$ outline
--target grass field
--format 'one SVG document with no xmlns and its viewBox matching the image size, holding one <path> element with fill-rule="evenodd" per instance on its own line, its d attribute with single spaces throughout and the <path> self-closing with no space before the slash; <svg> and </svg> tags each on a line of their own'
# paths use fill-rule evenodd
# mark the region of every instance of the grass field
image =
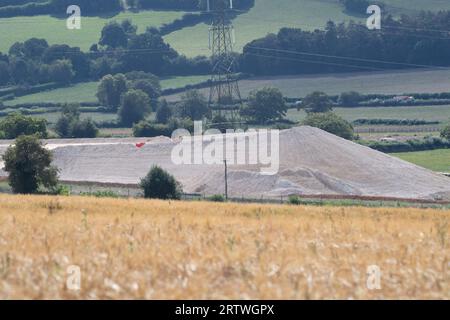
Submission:
<svg viewBox="0 0 450 320">
<path fill-rule="evenodd" d="M 323 29 L 327 21 L 331 20 L 337 23 L 348 21 L 365 21 L 364 17 L 358 17 L 345 13 L 337 0 L 283 0 L 279 1 L 267 0 L 256 0 L 255 7 L 248 12 L 238 16 L 234 21 L 236 36 L 235 50 L 240 53 L 244 45 L 255 39 L 263 37 L 270 33 L 277 33 L 280 28 L 287 27 L 300 28 L 306 30 Z M 168 34 L 165 38 L 174 48 L 188 56 L 203 55 L 209 54 L 208 43 L 208 27 L 205 23 Z M 450 3 L 445 0 L 433 0 L 429 1 L 421 0 L 386 0 L 382 2 L 387 4 L 391 13 L 397 15 L 404 13 L 414 14 L 423 9 L 435 11 L 443 9 L 450 10 Z"/>
<path fill-rule="evenodd" d="M 28 95 L 16 98 L 16 99 L 5 102 L 5 105 L 13 106 L 19 104 L 25 104 L 42 102 L 61 103 L 93 102 L 97 101 L 96 93 L 98 86 L 98 82 L 87 82 L 74 85 L 70 87 L 51 90 Z M 188 76 L 170 77 L 161 79 L 161 83 L 162 89 L 177 88 L 183 87 L 189 84 L 196 84 L 207 80 L 211 77 L 207 75 L 194 76 Z"/>
<path fill-rule="evenodd" d="M 281 27 L 294 27 L 312 30 L 318 28 L 323 28 L 328 20 L 333 20 L 337 22 L 347 21 L 351 19 L 358 20 L 342 12 L 342 7 L 335 1 L 297 0 L 285 0 L 281 1 L 265 0 L 256 0 L 255 7 L 248 12 L 238 16 L 234 21 L 236 33 L 236 38 L 235 51 L 241 51 L 244 45 L 253 40 L 264 36 L 269 33 L 276 33 Z M 203 55 L 209 55 L 208 42 L 208 24 L 200 24 L 170 34 L 165 37 L 166 41 L 170 44 L 177 50 L 188 56 Z"/>
<path fill-rule="evenodd" d="M 415 164 L 429 169 L 434 171 L 441 172 L 450 173 L 450 149 L 439 149 L 441 150 L 423 151 L 419 152 L 401 153 L 395 153 L 390 155 L 398 157 L 404 160 Z"/>
<path fill-rule="evenodd" d="M 358 119 L 399 119 L 418 120 L 446 122 L 450 120 L 450 105 L 444 105 L 442 106 L 422 106 L 400 107 L 375 107 L 353 108 L 335 108 L 334 111 L 348 121 L 352 122 Z M 294 121 L 301 121 L 306 117 L 306 113 L 302 110 L 298 112 L 297 109 L 290 109 L 287 114 L 287 119 Z"/>
<path fill-rule="evenodd" d="M 439 299 L 450 299 L 448 259 L 449 210 L 415 209 L 360 208 L 225 204 L 100 199 L 92 198 L 0 195 L 0 299 L 65 299 L 112 299 L 119 298 L 142 299 L 377 299 L 414 299 L 418 298 Z M 369 290 L 367 286 L 367 269 L 375 264 L 381 271 L 381 290 Z M 81 274 L 80 291 L 67 289 L 68 269 L 70 265 L 79 266 Z"/>
<path fill-rule="evenodd" d="M 9 18 L 0 18 L 0 30 L 14 30 L 14 32 L 0 32 L 0 52 L 8 52 L 11 45 L 18 41 L 23 41 L 33 37 L 42 38 L 46 39 L 51 44 L 67 44 L 71 46 L 79 47 L 83 50 L 88 50 L 93 43 L 97 43 L 100 38 L 100 34 L 103 27 L 108 21 L 114 20 L 121 21 L 125 19 L 131 19 L 133 23 L 138 26 L 138 32 L 144 32 L 146 27 L 153 26 L 158 27 L 164 23 L 168 23 L 182 16 L 185 12 L 159 11 L 143 11 L 138 13 L 124 12 L 111 17 L 104 18 L 100 17 L 82 17 L 82 30 L 70 30 L 66 28 L 66 20 L 48 16 L 19 17 Z"/>
<path fill-rule="evenodd" d="M 330 95 L 338 95 L 343 92 L 350 91 L 357 91 L 363 94 L 393 94 L 416 93 L 438 93 L 450 91 L 450 69 L 442 70 L 425 70 L 420 70 L 373 72 L 361 72 L 337 74 L 284 76 L 262 77 L 247 79 L 240 81 L 240 87 L 243 96 L 247 96 L 250 91 L 264 87 L 275 87 L 280 89 L 285 96 L 295 98 L 303 97 L 315 91 L 323 91 Z M 171 101 L 179 99 L 179 94 L 166 97 Z M 206 89 L 202 92 L 207 93 Z"/>
</svg>

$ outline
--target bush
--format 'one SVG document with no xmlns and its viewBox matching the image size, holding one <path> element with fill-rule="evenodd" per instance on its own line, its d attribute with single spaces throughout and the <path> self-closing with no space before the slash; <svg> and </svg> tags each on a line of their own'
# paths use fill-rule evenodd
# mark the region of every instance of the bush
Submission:
<svg viewBox="0 0 450 320">
<path fill-rule="evenodd" d="M 288 203 L 292 205 L 298 205 L 302 204 L 302 202 L 299 196 L 295 195 L 291 195 L 290 197 L 289 195 Z"/>
<path fill-rule="evenodd" d="M 346 139 L 350 140 L 354 138 L 354 130 L 351 124 L 342 118 L 335 114 L 331 112 L 325 113 L 309 114 L 303 122 L 302 124 L 322 129 L 323 130 Z"/>
<path fill-rule="evenodd" d="M 280 90 L 276 88 L 267 87 L 259 90 L 253 91 L 249 94 L 248 101 L 248 105 L 243 109 L 241 113 L 242 115 L 259 124 L 264 124 L 270 121 L 280 119 L 285 116 L 288 109 L 283 96 Z"/>
<path fill-rule="evenodd" d="M 215 194 L 217 195 L 213 195 L 207 198 L 208 201 L 215 202 L 225 202 L 226 200 L 224 196 L 219 194 Z"/>
<path fill-rule="evenodd" d="M 450 142 L 444 139 L 439 138 L 435 137 L 431 137 L 421 140 L 417 140 L 417 139 L 405 141 L 384 142 L 374 141 L 362 141 L 361 144 L 362 144 L 376 150 L 386 153 L 411 152 L 433 150 L 446 148 L 450 148 Z"/>
<path fill-rule="evenodd" d="M 45 148 L 36 136 L 21 136 L 15 140 L 15 144 L 9 147 L 3 156 L 3 160 L 5 164 L 5 171 L 9 173 L 9 183 L 12 188 L 14 193 L 27 194 L 37 193 L 41 185 L 50 190 L 55 189 L 58 183 L 57 169 L 51 165 L 53 157 L 51 152 Z"/>
<path fill-rule="evenodd" d="M 141 90 L 133 90 L 133 89 L 126 92 L 122 97 L 121 105 L 118 112 L 118 115 L 120 123 L 128 127 L 132 127 L 136 123 L 144 119 L 144 118 L 151 110 L 151 104 L 149 96 Z"/>
<path fill-rule="evenodd" d="M 441 137 L 442 137 L 450 141 L 450 123 L 444 127 L 441 132 Z"/>
<path fill-rule="evenodd" d="M 140 185 L 144 192 L 144 198 L 161 199 L 165 200 L 172 199 L 177 200 L 181 199 L 182 191 L 181 184 L 171 175 L 160 167 L 156 166 L 153 166 L 146 177 L 142 179 Z"/>
<path fill-rule="evenodd" d="M 302 102 L 302 108 L 308 113 L 324 113 L 332 111 L 333 107 L 333 105 L 331 100 L 329 96 L 323 92 L 313 92 L 305 97 Z"/>
<path fill-rule="evenodd" d="M 14 113 L 9 115 L 4 119 L 0 121 L 0 132 L 3 132 L 0 135 L 4 139 L 14 139 L 22 135 L 36 135 L 40 138 L 47 138 L 48 135 L 46 127 L 47 123 L 45 119 L 39 119 L 28 117 L 18 113 Z"/>
<path fill-rule="evenodd" d="M 58 135 L 62 138 L 95 138 L 98 134 L 98 129 L 95 123 L 91 119 L 87 119 L 81 120 L 80 117 L 79 105 L 67 105 L 63 107 L 61 118 L 60 116 L 55 125 L 55 130 Z"/>
</svg>

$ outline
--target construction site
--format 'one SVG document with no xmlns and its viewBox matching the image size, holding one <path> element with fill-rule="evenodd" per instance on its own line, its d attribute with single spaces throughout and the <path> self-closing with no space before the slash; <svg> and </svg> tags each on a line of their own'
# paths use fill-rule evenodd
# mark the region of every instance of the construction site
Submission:
<svg viewBox="0 0 450 320">
<path fill-rule="evenodd" d="M 227 173 L 228 193 L 230 197 L 267 198 L 294 195 L 330 195 L 435 200 L 450 200 L 450 179 L 445 176 L 338 137 L 316 128 L 302 126 L 280 132 L 279 143 L 279 169 L 277 174 L 268 175 L 261 172 L 261 165 L 229 164 Z M 185 193 L 196 193 L 206 195 L 225 194 L 225 173 L 223 164 L 174 164 L 171 157 L 173 148 L 180 144 L 182 140 L 173 140 L 167 137 L 151 138 L 48 140 L 44 141 L 48 149 L 53 150 L 54 156 L 54 163 L 60 171 L 61 182 L 92 183 L 137 186 L 153 165 L 157 165 L 174 175 L 181 184 Z M 0 141 L 0 155 L 3 154 L 12 141 Z M 211 143 L 203 139 L 204 149 Z M 6 179 L 6 173 L 0 170 L 0 176 Z M 194 151 L 193 158 L 197 156 Z"/>
</svg>

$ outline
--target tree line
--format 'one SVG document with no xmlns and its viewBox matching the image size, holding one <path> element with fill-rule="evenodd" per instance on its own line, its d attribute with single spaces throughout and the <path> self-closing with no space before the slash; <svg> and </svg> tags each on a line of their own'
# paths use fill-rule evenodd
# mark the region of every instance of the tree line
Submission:
<svg viewBox="0 0 450 320">
<path fill-rule="evenodd" d="M 270 34 L 263 38 L 252 41 L 245 46 L 240 61 L 240 70 L 246 72 L 258 75 L 300 74 L 309 73 L 367 71 L 410 68 L 421 66 L 450 66 L 450 39 L 446 30 L 450 30 L 450 11 L 441 11 L 436 13 L 424 12 L 414 16 L 403 15 L 396 21 L 391 15 L 382 20 L 382 30 L 369 30 L 365 25 L 353 22 L 336 24 L 330 21 L 323 30 L 306 31 L 301 29 L 283 28 L 276 34 Z"/>
</svg>

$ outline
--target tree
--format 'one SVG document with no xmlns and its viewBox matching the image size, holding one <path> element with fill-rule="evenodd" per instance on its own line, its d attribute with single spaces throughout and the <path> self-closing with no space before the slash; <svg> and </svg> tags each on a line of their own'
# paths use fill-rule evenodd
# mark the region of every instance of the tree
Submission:
<svg viewBox="0 0 450 320">
<path fill-rule="evenodd" d="M 4 138 L 9 139 L 14 139 L 22 135 L 36 135 L 42 138 L 47 138 L 48 135 L 46 125 L 47 123 L 45 119 L 39 119 L 25 116 L 19 113 L 14 113 L 7 116 L 7 117 L 0 121 L 0 131 L 3 132 Z"/>
<path fill-rule="evenodd" d="M 73 78 L 75 74 L 73 70 L 72 64 L 70 60 L 57 60 L 51 64 L 48 69 L 50 80 L 54 82 L 62 83 L 66 84 L 70 83 Z"/>
<path fill-rule="evenodd" d="M 282 94 L 280 90 L 276 88 L 267 87 L 259 90 L 253 91 L 249 94 L 247 106 L 242 110 L 242 115 L 251 119 L 256 122 L 260 124 L 266 123 L 269 121 L 279 119 L 286 115 L 287 109 L 288 109 Z"/>
<path fill-rule="evenodd" d="M 92 138 L 96 137 L 98 133 L 98 129 L 95 124 L 91 119 L 87 119 L 81 120 L 80 117 L 79 105 L 75 104 L 68 104 L 63 107 L 61 117 L 57 121 L 55 125 L 55 130 L 58 135 L 62 138 Z"/>
<path fill-rule="evenodd" d="M 0 61 L 0 86 L 7 85 L 11 78 L 9 71 L 9 68 L 8 63 L 4 62 L 5 61 Z"/>
<path fill-rule="evenodd" d="M 153 76 L 155 78 L 151 79 L 140 79 L 132 82 L 130 86 L 132 88 L 136 90 L 141 90 L 147 94 L 150 98 L 150 99 L 155 100 L 159 98 L 161 94 L 161 86 L 159 82 L 159 79 Z"/>
<path fill-rule="evenodd" d="M 206 98 L 199 91 L 195 90 L 190 90 L 181 96 L 181 101 L 178 107 L 179 108 L 180 116 L 183 118 L 188 118 L 194 121 L 201 120 L 205 117 L 209 116 L 210 112 Z"/>
<path fill-rule="evenodd" d="M 153 166 L 145 178 L 142 179 L 140 185 L 144 192 L 145 198 L 160 199 L 166 200 L 171 199 L 178 200 L 181 198 L 182 190 L 181 184 L 171 175 L 160 167 L 156 166 Z"/>
<path fill-rule="evenodd" d="M 339 98 L 339 104 L 346 107 L 350 107 L 357 106 L 361 100 L 361 96 L 358 92 L 352 91 L 348 92 L 342 92 Z"/>
<path fill-rule="evenodd" d="M 100 103 L 111 111 L 116 111 L 120 105 L 121 101 L 121 97 L 127 90 L 127 81 L 126 77 L 122 74 L 117 74 L 113 76 L 109 75 L 104 76 L 100 82 L 97 92 L 97 97 Z"/>
<path fill-rule="evenodd" d="M 354 130 L 351 124 L 342 118 L 331 112 L 325 113 L 312 113 L 308 115 L 302 124 L 305 125 L 314 127 L 319 128 L 323 130 L 346 139 L 351 140 L 354 136 Z"/>
<path fill-rule="evenodd" d="M 9 147 L 3 156 L 3 160 L 5 164 L 5 171 L 9 173 L 9 183 L 14 193 L 27 194 L 36 193 L 42 185 L 48 189 L 52 189 L 56 187 L 58 182 L 58 172 L 57 168 L 51 165 L 52 159 L 52 152 L 44 148 L 42 144 L 36 136 L 21 136 L 15 140 L 15 144 Z"/>
<path fill-rule="evenodd" d="M 333 107 L 332 108 L 332 103 L 329 97 L 329 96 L 322 92 L 313 92 L 313 93 L 305 97 L 303 101 L 302 102 L 302 106 L 308 114 L 309 113 L 323 113 L 332 111 Z"/>
<path fill-rule="evenodd" d="M 442 137 L 450 141 L 450 123 L 448 124 L 442 129 L 441 134 Z"/>
<path fill-rule="evenodd" d="M 128 41 L 127 35 L 123 27 L 119 23 L 115 21 L 111 21 L 103 27 L 101 33 L 101 37 L 99 43 L 100 45 L 107 46 L 114 48 L 122 47 L 126 48 Z"/>
<path fill-rule="evenodd" d="M 126 126 L 130 127 L 134 124 L 144 119 L 147 114 L 151 111 L 150 99 L 146 93 L 141 90 L 135 90 L 131 89 L 123 95 L 121 105 L 118 112 L 118 115 L 120 123 Z"/>
<path fill-rule="evenodd" d="M 158 123 L 167 124 L 169 120 L 172 116 L 172 111 L 168 104 L 166 100 L 162 100 L 159 104 L 159 106 L 156 113 L 156 120 Z"/>
</svg>

